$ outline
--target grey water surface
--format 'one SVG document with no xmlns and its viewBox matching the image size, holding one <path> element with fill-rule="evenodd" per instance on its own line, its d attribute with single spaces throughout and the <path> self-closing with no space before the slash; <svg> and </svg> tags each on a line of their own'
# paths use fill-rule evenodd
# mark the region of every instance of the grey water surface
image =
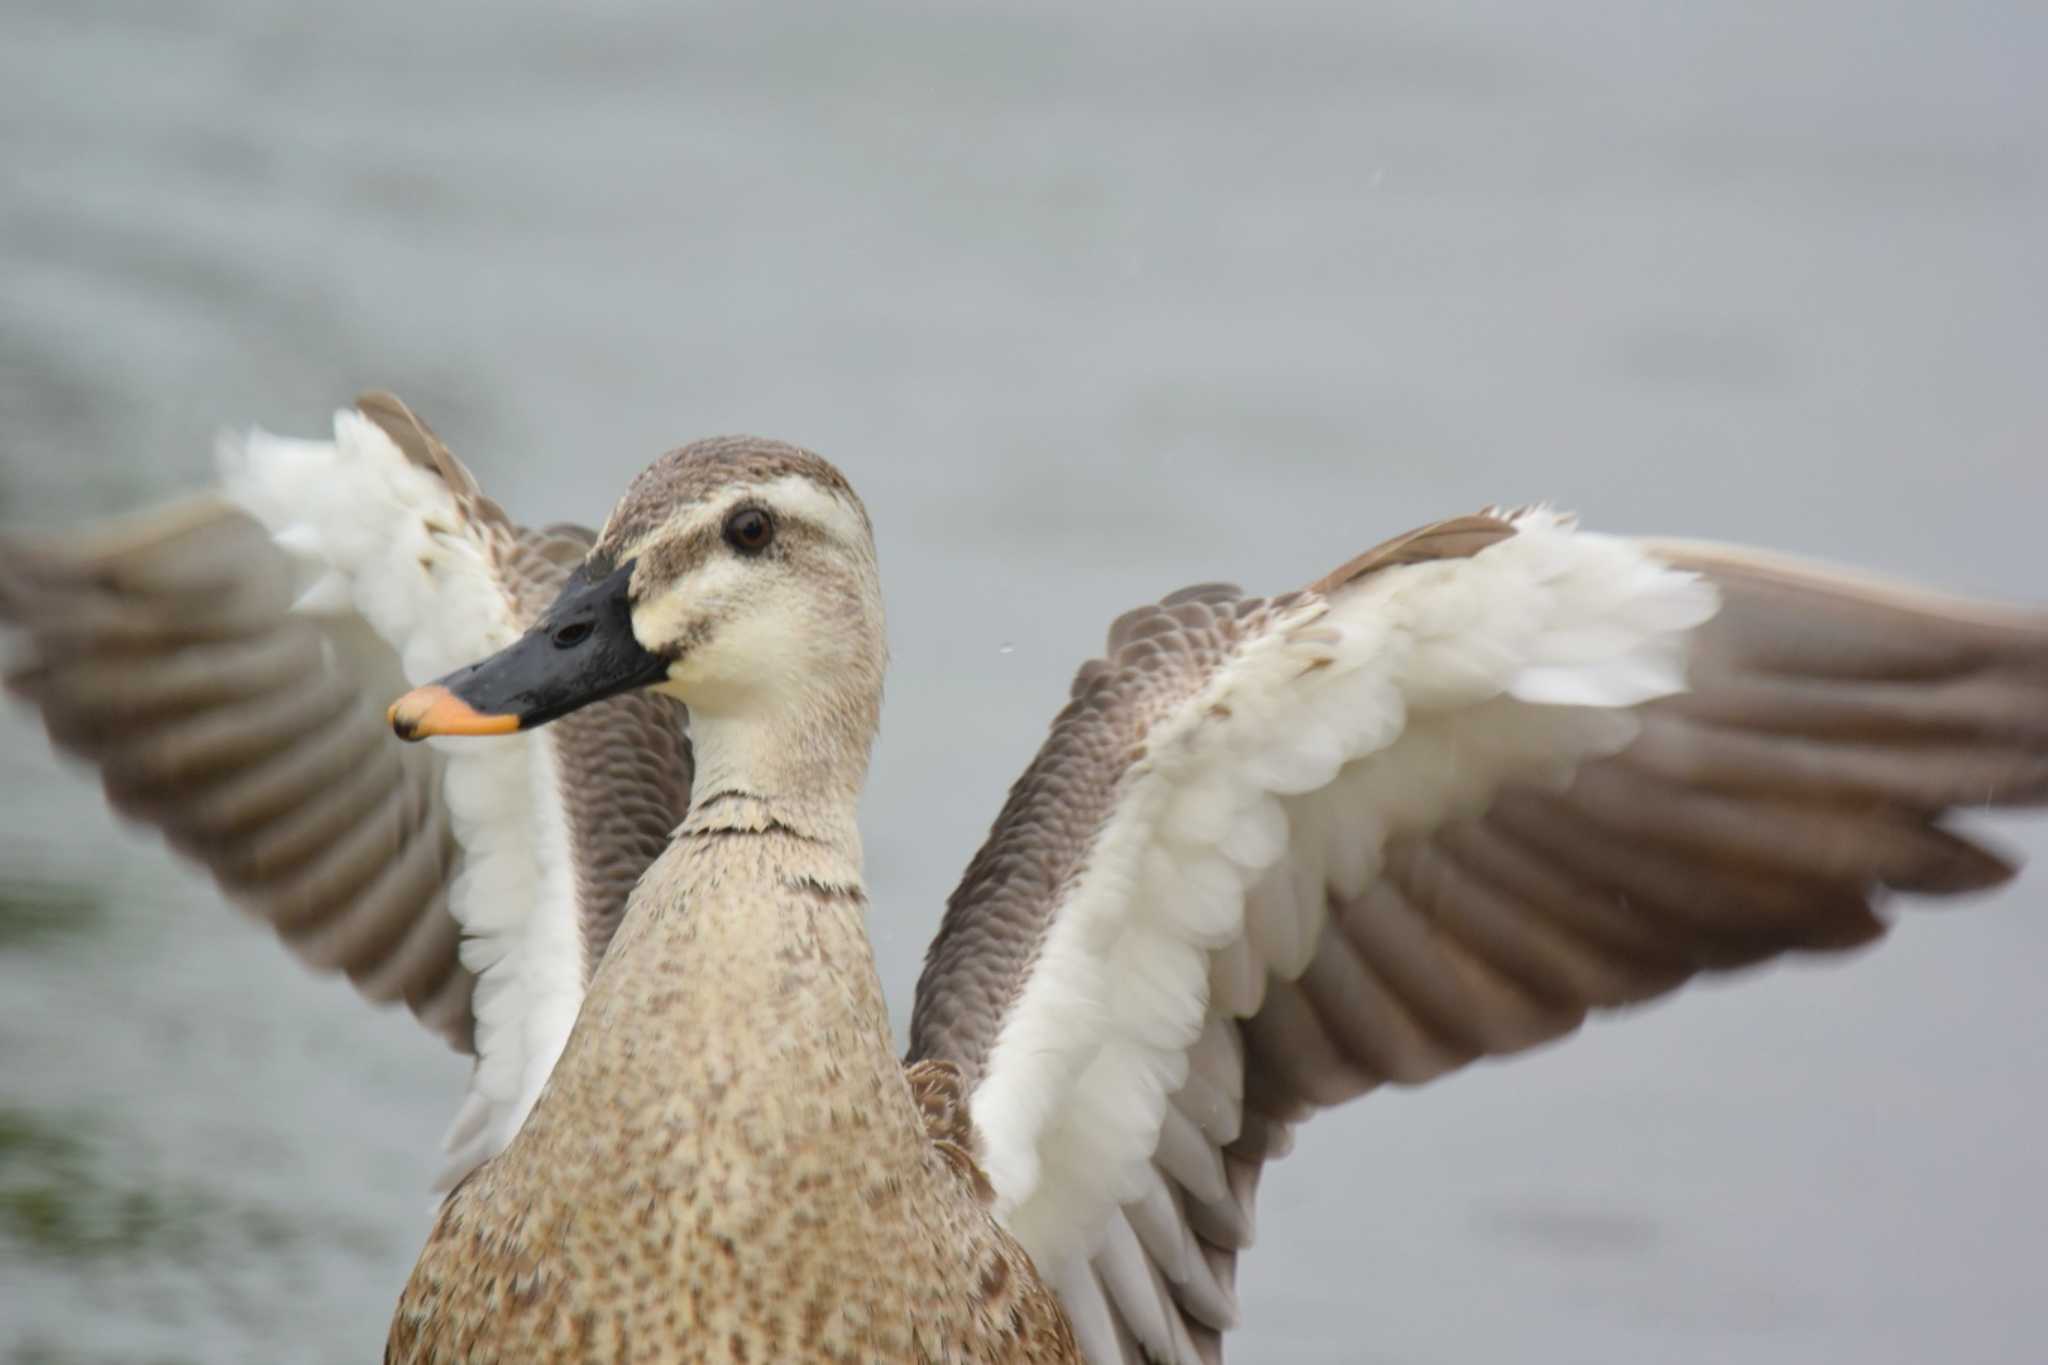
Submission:
<svg viewBox="0 0 2048 1365">
<path fill-rule="evenodd" d="M 690 436 L 747 429 L 808 443 L 842 464 L 874 512 L 892 618 L 890 701 L 865 811 L 878 952 L 899 1020 L 944 895 L 1114 613 L 1193 580 L 1292 587 L 1389 534 L 1493 501 L 1558 500 L 1600 527 L 1758 541 L 2006 598 L 2048 599 L 2048 9 L 2008 3 L 1571 3 L 780 5 L 13 0 L 0 8 L 0 524 L 57 526 L 200 483 L 223 424 L 314 434 L 359 387 L 405 393 L 518 516 L 593 521 L 643 461 Z M 2033 1362 L 2048 1320 L 2048 864 L 2002 895 L 1921 915 L 1854 960 L 1787 965 L 1592 1026 L 1566 1044 L 1320 1117 L 1265 1181 L 1235 1362 Z M 428 1220 L 427 1184 L 465 1066 L 410 1023 L 307 973 L 154 843 L 122 828 L 17 708 L 0 713 L 0 1361 L 345 1362 L 371 1359 Z M 2002 819 L 2009 846 L 2044 861 L 2044 825 Z"/>
</svg>

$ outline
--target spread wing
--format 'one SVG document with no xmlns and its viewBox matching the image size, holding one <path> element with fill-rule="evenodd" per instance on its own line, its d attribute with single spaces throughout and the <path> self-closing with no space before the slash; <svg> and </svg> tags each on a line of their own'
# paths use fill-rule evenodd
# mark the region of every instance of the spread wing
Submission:
<svg viewBox="0 0 2048 1365">
<path fill-rule="evenodd" d="M 1886 890 L 1945 895 L 1996 885 L 2013 869 L 1946 822 L 1955 809 L 2048 801 L 2048 615 L 1984 607 L 1728 547 L 1595 537 L 1540 509 L 1444 522 L 1378 548 L 1296 595 L 1258 600 L 1221 586 L 1191 589 L 1119 619 L 955 893 L 919 984 L 909 1055 L 959 1066 L 997 1210 L 1062 1296 L 1091 1361 L 1219 1361 L 1259 1171 L 1314 1109 L 1566 1035 L 1590 1012 L 1659 996 L 1697 973 L 1868 942 L 1886 929 L 1874 911 Z"/>
<path fill-rule="evenodd" d="M 382 710 L 399 692 L 508 644 L 545 606 L 593 537 L 580 527 L 531 530 L 513 524 L 431 432 L 395 398 L 373 393 L 336 417 L 333 441 L 287 441 L 259 433 L 222 443 L 223 489 L 84 533 L 0 538 L 0 620 L 23 645 L 9 687 L 38 708 L 54 743 L 97 767 L 112 805 L 158 830 L 315 969 L 343 971 L 371 1001 L 403 1001 L 429 1027 L 478 1058 L 468 1099 L 450 1132 L 444 1186 L 509 1142 L 552 1066 L 631 887 L 686 811 L 690 774 L 682 708 L 652 694 L 618 699 L 535 734 L 443 748 L 401 745 L 390 734 Z"/>
</svg>

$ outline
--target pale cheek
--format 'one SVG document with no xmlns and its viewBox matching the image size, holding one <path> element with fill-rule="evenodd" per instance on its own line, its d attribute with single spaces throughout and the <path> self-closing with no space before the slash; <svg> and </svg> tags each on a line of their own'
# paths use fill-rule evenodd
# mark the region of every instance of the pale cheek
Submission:
<svg viewBox="0 0 2048 1365">
<path fill-rule="evenodd" d="M 745 589 L 730 563 L 713 563 L 695 573 L 687 584 L 673 586 L 635 606 L 631 617 L 634 635 L 641 646 L 654 654 L 669 652 L 691 637 L 703 621 L 720 613 L 725 602 Z"/>
<path fill-rule="evenodd" d="M 731 667 L 730 658 L 715 638 L 670 664 L 668 681 L 658 686 L 660 690 L 696 708 L 722 709 L 738 704 L 752 691 L 752 680 L 742 671 Z"/>
<path fill-rule="evenodd" d="M 831 631 L 805 613 L 804 604 L 776 582 L 756 580 L 745 584 L 713 584 L 710 591 L 695 591 L 645 605 L 634 613 L 635 633 L 645 648 L 673 651 L 681 642 L 689 642 L 672 665 L 663 690 L 692 705 L 718 707 L 740 705 L 805 684 L 821 671 L 821 646 L 831 639 Z M 737 598 L 745 603 L 740 609 L 721 605 Z"/>
<path fill-rule="evenodd" d="M 680 604 L 665 597 L 652 602 L 643 602 L 632 609 L 631 622 L 634 636 L 641 647 L 651 652 L 659 652 L 678 635 L 681 622 Z"/>
<path fill-rule="evenodd" d="M 785 613 L 762 609 L 723 622 L 707 640 L 680 663 L 683 675 L 703 685 L 763 688 L 803 676 L 811 661 L 811 631 Z"/>
</svg>

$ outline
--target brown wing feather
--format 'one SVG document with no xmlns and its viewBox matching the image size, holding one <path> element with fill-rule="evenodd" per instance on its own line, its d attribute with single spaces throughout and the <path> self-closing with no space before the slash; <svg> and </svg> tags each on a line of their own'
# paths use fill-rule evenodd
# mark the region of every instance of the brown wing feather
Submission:
<svg viewBox="0 0 2048 1365">
<path fill-rule="evenodd" d="M 344 971 L 374 1001 L 401 1000 L 457 1048 L 470 1048 L 472 976 L 457 960 L 458 929 L 445 907 L 446 882 L 460 854 L 440 795 L 441 766 L 437 755 L 393 744 L 361 677 L 313 620 L 289 613 L 292 566 L 257 522 L 225 502 L 210 499 L 167 508 L 89 537 L 0 543 L 0 621 L 26 633 L 28 657 L 9 678 L 10 689 L 36 706 L 55 744 L 99 768 L 108 800 L 122 814 L 157 827 L 177 851 L 207 867 L 232 899 L 271 924 L 288 946 L 316 968 Z"/>
<path fill-rule="evenodd" d="M 1887 889 L 1943 896 L 1991 887 L 2012 874 L 2008 862 L 1945 823 L 1955 810 L 2048 801 L 2048 615 L 1967 603 L 1723 547 L 1646 543 L 1667 562 L 1713 578 L 1724 607 L 1696 636 L 1689 693 L 1642 707 L 1641 735 L 1621 754 L 1582 767 L 1568 789 L 1508 788 L 1481 814 L 1391 844 L 1378 879 L 1356 900 L 1332 901 L 1311 966 L 1294 982 L 1269 978 L 1252 1018 L 1213 1021 L 1170 1108 L 1155 1164 L 1196 1256 L 1160 1251 L 1156 1212 L 1129 1205 L 1120 1216 L 1151 1233 L 1147 1257 L 1180 1264 L 1178 1278 L 1155 1277 L 1202 1360 L 1217 1360 L 1232 1315 L 1235 1256 L 1251 1240 L 1253 1200 L 1262 1163 L 1288 1150 L 1294 1123 L 1385 1082 L 1417 1085 L 1480 1056 L 1508 1054 L 1571 1032 L 1589 1012 L 1660 996 L 1699 972 L 1740 968 L 1789 951 L 1841 951 L 1883 934 L 1876 907 Z M 1125 615 L 1111 633 L 1111 657 L 1083 666 L 1070 704 L 952 901 L 920 986 L 911 1055 L 951 1056 L 976 1078 L 1067 882 L 1076 875 L 1124 768 L 1153 720 L 1194 691 L 1229 651 L 1270 605 L 1210 586 L 1182 597 L 1204 613 L 1184 619 L 1166 604 Z M 1503 520 L 1483 515 L 1430 526 L 1353 560 L 1308 590 L 1335 597 L 1381 569 L 1474 553 L 1513 532 Z M 1108 1294 L 1120 1341 L 1131 1341 L 1127 1315 L 1152 1310 Z"/>
<path fill-rule="evenodd" d="M 372 1001 L 400 1001 L 459 1050 L 473 1049 L 472 975 L 458 960 L 460 930 L 445 901 L 461 855 L 441 793 L 442 759 L 429 747 L 393 743 L 381 709 L 405 685 L 387 648 L 360 621 L 328 622 L 290 612 L 294 567 L 260 524 L 224 499 L 206 497 L 158 509 L 102 529 L 60 537 L 0 539 L 0 624 L 20 630 L 27 648 L 8 685 L 37 708 L 55 744 L 98 768 L 111 805 L 160 831 L 177 851 L 207 868 L 232 899 L 266 921 L 309 966 L 342 971 Z M 565 721 L 556 736 L 587 956 L 594 965 L 615 929 L 627 892 L 686 811 L 691 768 L 682 707 L 661 697 L 618 698 Z M 539 614 L 594 537 L 587 529 L 559 525 L 538 533 L 515 526 L 423 422 L 390 395 L 369 394 L 358 403 L 409 458 L 444 481 L 484 540 L 523 620 Z"/>
<path fill-rule="evenodd" d="M 1045 744 L 1011 790 L 991 832 L 952 895 L 917 985 L 908 1058 L 943 1058 L 959 1066 L 970 1090 L 978 1079 L 987 1054 L 1029 971 L 1060 895 L 1084 867 L 1088 848 L 1113 805 L 1117 783 L 1137 756 L 1150 726 L 1195 692 L 1237 647 L 1302 598 L 1301 592 L 1259 599 L 1228 583 L 1187 587 L 1117 617 L 1107 633 L 1105 655 L 1082 665 Z M 1354 582 L 1381 568 L 1470 554 L 1512 532 L 1504 521 L 1482 514 L 1432 524 L 1386 542 L 1358 556 L 1307 591 Z"/>
<path fill-rule="evenodd" d="M 1942 896 L 1993 887 L 2013 874 L 2009 862 L 1943 823 L 1957 810 L 2048 801 L 2048 616 L 1944 599 L 1731 550 L 1670 547 L 1661 557 L 1714 579 L 1725 605 L 1697 637 L 1689 693 L 1645 706 L 1642 735 L 1620 755 L 1583 767 L 1565 793 L 1526 787 L 1503 792 L 1484 815 L 1391 846 L 1381 879 L 1356 901 L 1334 904 L 1312 966 L 1296 983 L 1272 983 L 1261 1011 L 1244 1025 L 1245 1132 L 1227 1149 L 1240 1182 L 1199 1224 L 1229 1255 L 1246 1244 L 1257 1165 L 1286 1149 L 1291 1124 L 1386 1081 L 1416 1085 L 1483 1055 L 1504 1055 L 1572 1032 L 1588 1013 L 1663 995 L 1699 972 L 1742 968 L 1787 952 L 1833 952 L 1865 945 L 1886 931 L 1876 911 L 1887 889 Z"/>
<path fill-rule="evenodd" d="M 662 851 L 687 813 L 694 772 L 685 707 L 671 699 L 651 693 L 632 693 L 594 705 L 553 722 L 556 763 L 574 864 L 587 978 L 601 959 L 623 917 L 629 892 Z"/>
<path fill-rule="evenodd" d="M 1012 789 L 990 835 L 950 899 L 918 984 L 910 1031 L 909 1060 L 942 1059 L 959 1067 L 969 1089 L 978 1082 L 988 1051 L 1027 977 L 1060 896 L 1085 866 L 1088 847 L 1114 805 L 1117 783 L 1137 754 L 1150 725 L 1189 695 L 1191 680 L 1206 676 L 1281 604 L 1239 597 L 1233 588 L 1209 584 L 1126 614 L 1110 628 L 1108 656 L 1084 665 L 1045 745 Z"/>
</svg>

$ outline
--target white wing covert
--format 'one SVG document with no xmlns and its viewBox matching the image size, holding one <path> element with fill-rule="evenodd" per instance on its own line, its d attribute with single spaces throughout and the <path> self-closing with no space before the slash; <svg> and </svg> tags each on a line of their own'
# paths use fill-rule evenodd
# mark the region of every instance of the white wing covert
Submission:
<svg viewBox="0 0 2048 1365">
<path fill-rule="evenodd" d="M 2004 862 L 1938 824 L 1946 808 L 2048 798 L 2048 617 L 1981 608 L 1732 549 L 1598 537 L 1541 508 L 1441 522 L 1374 550 L 1296 595 L 1256 600 L 1220 586 L 1191 589 L 1121 618 L 956 891 L 919 985 L 910 1054 L 959 1066 L 997 1211 L 1061 1294 L 1091 1360 L 1215 1361 L 1236 1312 L 1232 1283 L 1262 1162 L 1285 1151 L 1292 1123 L 1386 1081 L 1415 1085 L 1481 1055 L 1509 1053 L 1572 1031 L 1589 1010 L 1659 995 L 1701 970 L 1741 965 L 1790 949 L 1844 948 L 1882 933 L 1870 902 L 1886 888 L 1939 894 L 1987 887 L 2011 874 Z"/>
</svg>

